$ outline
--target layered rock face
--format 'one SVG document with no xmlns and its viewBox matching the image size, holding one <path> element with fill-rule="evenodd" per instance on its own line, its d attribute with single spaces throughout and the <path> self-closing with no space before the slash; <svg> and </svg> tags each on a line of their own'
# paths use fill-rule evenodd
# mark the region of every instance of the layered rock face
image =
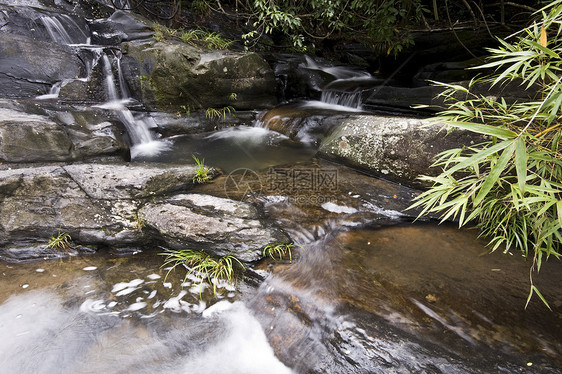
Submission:
<svg viewBox="0 0 562 374">
<path fill-rule="evenodd" d="M 79 251 L 94 251 L 103 247 L 122 248 L 132 247 L 197 248 L 218 256 L 231 253 L 246 261 L 258 261 L 264 246 L 274 241 L 289 241 L 287 235 L 264 221 L 259 209 L 249 204 L 205 195 L 185 194 L 194 187 L 195 166 L 129 163 L 130 147 L 158 139 L 159 124 L 168 132 L 183 133 L 206 130 L 218 126 L 199 115 L 186 119 L 176 113 L 229 106 L 235 110 L 272 107 L 276 102 L 274 74 L 266 61 L 254 53 L 211 51 L 184 44 L 177 40 L 155 41 L 153 23 L 131 13 L 112 9 L 96 1 L 83 1 L 78 5 L 42 0 L 18 2 L 0 0 L 0 256 L 9 260 L 19 261 L 36 258 L 63 256 Z M 72 239 L 72 246 L 63 251 L 49 246 L 48 238 L 66 232 Z M 136 125 L 146 129 L 143 137 L 136 134 Z M 162 109 L 169 112 L 151 115 L 150 111 Z M 252 120 L 245 114 L 243 121 Z"/>
</svg>

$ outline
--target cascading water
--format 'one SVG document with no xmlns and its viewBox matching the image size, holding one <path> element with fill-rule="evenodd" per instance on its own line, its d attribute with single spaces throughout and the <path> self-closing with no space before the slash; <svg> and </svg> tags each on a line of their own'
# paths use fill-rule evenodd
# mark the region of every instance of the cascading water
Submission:
<svg viewBox="0 0 562 374">
<path fill-rule="evenodd" d="M 75 79 L 89 81 L 95 66 L 101 62 L 101 67 L 103 74 L 106 97 L 106 102 L 97 106 L 105 109 L 109 109 L 113 111 L 125 127 L 131 142 L 131 158 L 142 156 L 154 156 L 170 146 L 168 142 L 159 141 L 149 129 L 156 125 L 144 113 L 135 115 L 126 107 L 132 100 L 121 66 L 121 52 L 113 49 L 110 56 L 103 47 L 90 45 L 90 39 L 78 24 L 70 17 L 64 14 L 58 17 L 45 16 L 40 18 L 53 42 L 61 44 L 79 46 L 93 56 L 91 60 L 86 59 L 86 77 Z M 52 99 L 58 99 L 60 90 L 69 81 L 62 81 L 53 85 L 48 94 L 36 97 L 43 100 Z"/>
<path fill-rule="evenodd" d="M 342 66 L 330 66 L 320 65 L 308 56 L 306 56 L 306 64 L 302 67 L 309 70 L 319 70 L 334 77 L 336 79 L 322 87 L 321 101 L 328 104 L 347 107 L 362 110 L 362 94 L 366 87 L 373 84 L 374 78 L 370 73 Z"/>
<path fill-rule="evenodd" d="M 56 43 L 69 45 L 78 44 L 90 44 L 90 39 L 84 31 L 72 18 L 67 15 L 59 15 L 60 19 L 52 16 L 44 16 L 39 19 L 45 27 L 52 41 Z M 62 18 L 64 22 L 60 22 Z"/>
<path fill-rule="evenodd" d="M 158 154 L 170 146 L 169 142 L 158 140 L 149 129 L 155 124 L 145 115 L 140 115 L 136 119 L 132 112 L 127 108 L 126 104 L 132 101 L 121 67 L 120 60 L 120 54 L 114 56 L 115 63 L 119 85 L 119 90 L 113 73 L 113 66 L 108 55 L 103 53 L 102 59 L 105 85 L 107 96 L 107 102 L 101 105 L 102 108 L 114 110 L 126 129 L 131 141 L 131 160 L 139 156 L 153 156 Z"/>
</svg>

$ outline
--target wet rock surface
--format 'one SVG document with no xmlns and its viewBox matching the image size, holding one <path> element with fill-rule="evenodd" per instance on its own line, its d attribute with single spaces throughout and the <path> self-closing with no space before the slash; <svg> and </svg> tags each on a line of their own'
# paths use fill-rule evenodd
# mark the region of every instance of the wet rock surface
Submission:
<svg viewBox="0 0 562 374">
<path fill-rule="evenodd" d="M 260 218 L 256 209 L 248 203 L 242 202 L 200 194 L 192 195 L 177 195 L 160 203 L 149 203 L 140 210 L 139 217 L 146 222 L 146 225 L 157 230 L 169 246 L 175 249 L 196 248 L 220 256 L 231 254 L 242 261 L 251 262 L 258 260 L 262 257 L 262 251 L 265 246 L 274 243 L 283 243 L 290 242 L 288 236 L 276 228 L 266 225 Z"/>
<path fill-rule="evenodd" d="M 456 130 L 448 134 L 446 129 L 441 124 L 434 124 L 430 125 L 422 120 L 414 118 L 356 115 L 344 119 L 337 125 L 329 136 L 322 140 L 319 149 L 319 154 L 323 157 L 341 162 L 347 165 L 364 170 L 374 175 L 415 187 L 427 187 L 420 181 L 415 179 L 421 175 L 436 175 L 440 170 L 431 167 L 435 156 L 439 153 L 446 150 L 481 143 L 483 138 L 467 131 Z"/>
<path fill-rule="evenodd" d="M 143 101 L 146 105 L 162 110 L 197 110 L 211 108 L 221 108 L 230 106 L 237 110 L 248 110 L 272 107 L 277 101 L 275 94 L 275 79 L 272 69 L 263 58 L 254 53 L 244 53 L 228 51 L 207 51 L 179 42 L 168 41 L 153 43 L 127 43 L 125 47 L 125 55 L 135 57 L 127 62 L 134 65 L 136 60 L 142 62 L 138 68 L 145 82 L 141 88 Z"/>
<path fill-rule="evenodd" d="M 110 113 L 101 109 L 56 105 L 41 102 L 0 100 L 0 161 L 11 163 L 34 162 L 67 161 L 113 156 L 123 160 L 128 152 L 128 146 L 124 143 L 123 130 L 117 125 L 116 117 Z"/>
<path fill-rule="evenodd" d="M 29 252 L 24 248 L 42 243 L 45 248 L 48 244 L 48 238 L 60 232 L 68 233 L 76 244 L 100 246 L 106 245 L 123 246 L 140 243 L 144 236 L 137 218 L 137 210 L 144 200 L 158 193 L 170 193 L 178 189 L 186 189 L 190 184 L 195 169 L 191 166 L 177 168 L 132 166 L 109 164 L 78 164 L 80 165 L 43 166 L 0 170 L 0 217 L 2 236 L 0 243 L 8 247 L 15 243 L 14 248 L 5 250 L 5 258 L 25 259 Z M 21 247 L 22 258 L 18 258 L 16 247 Z"/>
<path fill-rule="evenodd" d="M 140 165 L 128 165 L 95 163 L 8 169 L 0 170 L 0 224 L 2 255 L 4 259 L 18 260 L 57 255 L 48 249 L 48 238 L 62 232 L 69 234 L 78 249 L 80 245 L 93 246 L 87 252 L 103 246 L 125 247 L 134 245 L 143 247 L 149 243 L 161 243 L 168 248 L 179 249 L 196 248 L 221 257 L 231 253 L 242 261 L 251 262 L 261 259 L 263 247 L 272 243 L 287 242 L 291 239 L 276 227 L 265 223 L 264 218 L 252 204 L 201 194 L 181 194 L 193 187 L 194 166 Z"/>
</svg>

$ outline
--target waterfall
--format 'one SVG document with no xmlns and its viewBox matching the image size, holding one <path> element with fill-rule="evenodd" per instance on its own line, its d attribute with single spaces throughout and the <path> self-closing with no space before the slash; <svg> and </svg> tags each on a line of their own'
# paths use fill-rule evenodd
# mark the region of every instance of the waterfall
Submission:
<svg viewBox="0 0 562 374">
<path fill-rule="evenodd" d="M 352 108 L 361 109 L 362 107 L 362 90 L 357 90 L 349 92 L 343 91 L 328 90 L 324 89 L 321 95 L 321 101 L 328 104 L 339 105 Z"/>
<path fill-rule="evenodd" d="M 107 102 L 98 107 L 114 110 L 116 114 L 126 129 L 132 144 L 131 149 L 131 158 L 134 159 L 140 156 L 153 156 L 170 147 L 170 144 L 165 141 L 158 140 L 150 129 L 157 126 L 153 120 L 144 114 L 140 114 L 136 116 L 127 108 L 126 104 L 132 101 L 121 67 L 120 58 L 120 54 L 113 55 L 114 65 L 107 54 L 103 54 L 102 59 L 105 86 L 107 95 Z M 118 88 L 113 71 L 113 64 L 116 68 L 117 81 L 119 84 Z"/>
<path fill-rule="evenodd" d="M 35 98 L 41 100 L 58 99 L 62 82 L 56 82 L 50 89 L 48 94 L 40 95 Z"/>
<path fill-rule="evenodd" d="M 44 16 L 46 17 L 41 17 L 41 20 L 45 26 L 47 31 L 54 42 L 62 44 L 72 44 L 72 40 L 64 27 L 61 22 L 57 19 L 53 17 L 48 17 Z"/>
<path fill-rule="evenodd" d="M 333 66 L 320 64 L 308 56 L 305 56 L 306 62 L 303 66 L 304 69 L 321 71 L 334 77 L 334 80 L 325 85 L 322 89 L 321 101 L 327 104 L 347 107 L 360 110 L 362 109 L 362 92 L 366 89 L 373 83 L 374 78 L 367 72 L 358 70 L 351 67 L 343 66 Z"/>
<path fill-rule="evenodd" d="M 103 58 L 103 69 L 105 76 L 104 78 L 108 100 L 108 103 L 113 103 L 119 101 L 119 96 L 117 92 L 117 87 L 114 78 L 111 63 L 107 54 L 104 54 L 102 60 Z"/>
<path fill-rule="evenodd" d="M 93 70 L 99 63 L 103 78 L 103 83 L 106 94 L 106 102 L 97 106 L 105 109 L 112 110 L 126 129 L 131 143 L 131 158 L 142 156 L 154 156 L 170 146 L 168 142 L 158 140 L 151 130 L 157 124 L 145 113 L 134 114 L 126 106 L 133 101 L 121 65 L 121 52 L 117 50 L 91 46 L 89 37 L 76 21 L 67 15 L 61 15 L 56 17 L 44 16 L 40 19 L 53 42 L 68 45 L 80 45 L 82 49 L 92 50 L 93 56 L 91 60 L 85 59 L 86 77 L 77 79 L 89 81 Z M 39 99 L 58 99 L 60 88 L 67 82 L 57 82 L 51 88 L 48 94 L 37 97 Z"/>
<path fill-rule="evenodd" d="M 45 27 L 48 34 L 53 42 L 67 45 L 84 43 L 89 44 L 90 39 L 72 18 L 67 15 L 63 15 L 59 16 L 65 21 L 67 28 L 65 28 L 62 22 L 57 17 L 44 16 L 40 18 L 41 21 Z M 67 30 L 69 28 L 73 36 L 71 36 Z"/>
</svg>

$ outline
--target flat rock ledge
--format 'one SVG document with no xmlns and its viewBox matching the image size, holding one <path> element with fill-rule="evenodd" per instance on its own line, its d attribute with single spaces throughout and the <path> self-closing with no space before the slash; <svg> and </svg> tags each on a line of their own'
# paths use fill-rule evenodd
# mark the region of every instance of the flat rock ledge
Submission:
<svg viewBox="0 0 562 374">
<path fill-rule="evenodd" d="M 231 254 L 245 262 L 252 262 L 258 260 L 262 257 L 262 251 L 265 246 L 272 243 L 289 241 L 288 236 L 277 228 L 266 226 L 259 218 L 258 210 L 248 203 L 206 195 L 188 194 L 181 194 L 168 199 L 161 203 L 149 203 L 140 210 L 139 217 L 150 227 L 156 229 L 169 246 L 174 249 L 190 248 L 201 249 L 219 256 Z"/>
<path fill-rule="evenodd" d="M 192 248 L 203 249 L 212 254 L 221 255 L 232 253 L 244 261 L 254 261 L 260 259 L 262 247 L 272 242 L 289 240 L 281 230 L 266 225 L 255 207 L 249 204 L 205 195 L 185 194 L 193 186 L 194 166 L 145 165 L 98 163 L 91 164 L 53 165 L 0 170 L 0 258 L 10 261 L 22 261 L 40 258 L 63 257 L 76 252 L 95 251 L 100 248 L 133 248 L 160 247 L 177 249 Z M 48 239 L 60 232 L 68 233 L 72 238 L 73 247 L 65 251 L 48 248 Z"/>
</svg>

